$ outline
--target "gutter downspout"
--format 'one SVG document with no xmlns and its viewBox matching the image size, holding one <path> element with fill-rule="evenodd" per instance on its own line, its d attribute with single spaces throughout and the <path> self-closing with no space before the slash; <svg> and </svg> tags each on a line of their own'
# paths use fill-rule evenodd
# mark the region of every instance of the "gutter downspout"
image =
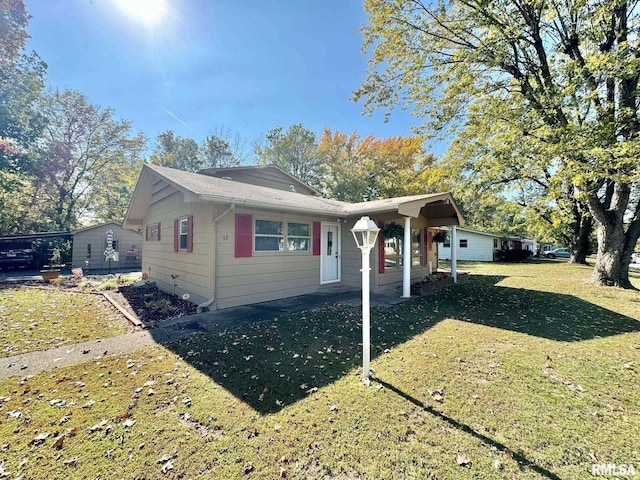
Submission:
<svg viewBox="0 0 640 480">
<path fill-rule="evenodd" d="M 212 298 L 197 306 L 197 313 L 201 313 L 204 309 L 208 309 L 216 300 L 216 269 L 217 247 L 218 240 L 217 237 L 217 222 L 235 209 L 235 203 L 231 203 L 230 207 L 221 214 L 214 218 L 212 222 L 213 229 L 212 270 L 211 274 L 212 274 L 211 280 L 212 284 Z"/>
</svg>

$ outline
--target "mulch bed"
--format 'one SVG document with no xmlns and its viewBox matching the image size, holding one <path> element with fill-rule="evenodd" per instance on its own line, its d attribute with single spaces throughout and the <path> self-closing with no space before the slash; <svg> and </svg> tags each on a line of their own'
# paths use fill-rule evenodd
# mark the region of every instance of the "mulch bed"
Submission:
<svg viewBox="0 0 640 480">
<path fill-rule="evenodd" d="M 134 313 L 145 326 L 147 328 L 153 328 L 163 321 L 196 313 L 197 305 L 181 298 L 160 290 L 154 286 L 132 287 L 134 286 L 122 286 L 116 290 L 109 291 L 110 296 L 131 313 Z"/>
</svg>

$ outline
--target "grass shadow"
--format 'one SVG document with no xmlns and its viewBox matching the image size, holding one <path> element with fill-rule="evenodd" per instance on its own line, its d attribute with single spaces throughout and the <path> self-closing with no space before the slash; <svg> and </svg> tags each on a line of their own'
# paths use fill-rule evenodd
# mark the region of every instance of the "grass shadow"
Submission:
<svg viewBox="0 0 640 480">
<path fill-rule="evenodd" d="M 437 300 L 438 311 L 445 318 L 451 318 L 562 342 L 574 342 L 615 335 L 640 331 L 640 321 L 612 311 L 571 295 L 500 286 L 500 282 L 506 277 L 499 276 L 477 276 L 470 276 L 469 281 L 459 285 Z"/>
<path fill-rule="evenodd" d="M 357 369 L 362 363 L 361 309 L 343 305 L 327 305 L 318 308 L 253 323 L 248 319 L 237 319 L 241 325 L 225 327 L 214 333 L 193 336 L 167 345 L 172 351 L 261 414 L 274 413 Z M 371 332 L 372 358 L 428 330 L 442 320 L 450 318 L 563 342 L 576 342 L 600 337 L 640 331 L 640 322 L 568 295 L 501 287 L 496 285 L 505 277 L 495 276 L 472 276 L 467 282 L 435 295 L 417 299 L 389 308 L 372 309 L 372 328 Z"/>
<path fill-rule="evenodd" d="M 503 444 L 483 434 L 478 432 L 468 425 L 460 422 L 450 417 L 410 395 L 390 384 L 380 379 L 373 380 L 378 383 L 433 416 L 445 422 L 451 426 L 459 430 L 476 438 L 485 444 L 495 448 L 499 451 L 508 455 L 518 462 L 521 467 L 529 469 L 546 478 L 554 480 L 560 480 L 559 476 L 530 460 L 522 454 L 513 451 Z"/>
</svg>

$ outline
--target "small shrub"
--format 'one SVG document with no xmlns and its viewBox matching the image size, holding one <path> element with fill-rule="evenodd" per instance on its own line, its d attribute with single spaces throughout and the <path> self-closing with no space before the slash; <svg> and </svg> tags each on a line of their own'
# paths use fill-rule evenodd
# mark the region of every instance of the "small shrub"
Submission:
<svg viewBox="0 0 640 480">
<path fill-rule="evenodd" d="M 176 309 L 168 299 L 158 299 L 160 300 L 148 301 L 143 302 L 147 308 L 164 316 L 168 316 L 176 312 Z"/>
<path fill-rule="evenodd" d="M 523 261 L 527 259 L 532 253 L 528 250 L 510 250 L 504 251 L 502 250 L 498 252 L 498 258 L 503 261 L 512 262 Z"/>
</svg>

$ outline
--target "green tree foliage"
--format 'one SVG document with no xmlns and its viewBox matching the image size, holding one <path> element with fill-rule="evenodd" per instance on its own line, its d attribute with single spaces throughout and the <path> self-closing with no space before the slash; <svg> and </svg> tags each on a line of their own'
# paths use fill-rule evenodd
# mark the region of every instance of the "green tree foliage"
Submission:
<svg viewBox="0 0 640 480">
<path fill-rule="evenodd" d="M 379 139 L 373 136 L 362 138 L 356 133 L 347 134 L 325 128 L 319 143 L 319 158 L 320 162 L 318 187 L 326 196 L 340 200 L 357 202 L 370 199 L 383 198 L 446 190 L 448 189 L 440 168 L 435 166 L 435 160 L 433 156 L 424 153 L 421 139 L 417 137 L 393 137 L 385 139 Z"/>
<path fill-rule="evenodd" d="M 207 168 L 226 168 L 240 165 L 243 161 L 242 142 L 238 135 L 232 136 L 228 130 L 219 130 L 207 136 L 200 145 L 193 139 L 180 137 L 172 131 L 168 131 L 158 134 L 156 146 L 151 156 L 151 160 L 153 164 L 194 172 Z"/>
<path fill-rule="evenodd" d="M 522 117 L 513 116 L 510 122 L 506 119 L 512 112 L 488 101 L 469 118 L 466 125 L 448 150 L 445 161 L 457 177 L 455 193 L 469 192 L 478 199 L 489 200 L 485 192 L 490 192 L 497 200 L 517 209 L 526 208 L 528 212 L 521 212 L 520 216 L 527 219 L 529 232 L 570 247 L 572 254 L 570 262 L 585 263 L 590 250 L 589 239 L 593 231 L 593 219 L 585 202 L 580 200 L 569 180 L 558 167 L 561 165 L 544 143 L 534 136 L 527 136 L 522 133 L 528 128 L 518 124 Z M 459 185 L 464 185 L 465 192 L 461 192 Z"/>
<path fill-rule="evenodd" d="M 276 165 L 310 186 L 318 185 L 319 169 L 318 145 L 315 133 L 305 128 L 300 123 L 292 126 L 285 132 L 282 127 L 278 126 L 268 131 L 263 144 L 254 146 L 255 162 L 263 165 L 270 164 Z"/>
<path fill-rule="evenodd" d="M 50 229 L 67 230 L 75 228 L 82 217 L 92 218 L 102 207 L 95 207 L 98 199 L 93 190 L 107 185 L 112 186 L 114 171 L 130 171 L 134 175 L 145 143 L 143 135 L 131 136 L 129 122 L 115 119 L 113 109 L 92 106 L 84 95 L 76 91 L 67 90 L 56 92 L 43 98 L 41 108 L 47 119 L 47 126 L 35 149 L 40 157 L 41 167 L 34 184 L 47 201 L 40 205 L 51 222 Z M 117 195 L 116 189 L 109 188 L 109 195 Z"/>
<path fill-rule="evenodd" d="M 640 210 L 638 190 L 640 182 L 638 96 L 639 63 L 638 54 L 638 10 L 636 4 L 619 0 L 598 2 L 525 1 L 521 0 L 424 2 L 419 0 L 365 0 L 369 21 L 363 28 L 365 49 L 372 49 L 368 77 L 354 97 L 364 99 L 365 110 L 383 108 L 389 110 L 398 105 L 413 108 L 414 114 L 424 119 L 423 130 L 432 134 L 464 132 L 474 122 L 494 131 L 509 130 L 513 134 L 503 136 L 501 146 L 487 141 L 497 165 L 507 162 L 503 151 L 519 151 L 524 144 L 534 155 L 525 161 L 521 172 L 526 176 L 533 167 L 554 177 L 548 202 L 564 188 L 563 201 L 575 201 L 587 206 L 598 227 L 598 256 L 592 278 L 595 283 L 630 287 L 628 268 L 630 257 L 640 235 Z"/>
<path fill-rule="evenodd" d="M 143 160 L 139 160 L 133 159 L 132 161 L 122 162 L 118 162 L 103 173 L 101 180 L 93 185 L 89 198 L 89 205 L 95 220 L 99 222 L 107 222 L 111 221 L 122 222 L 126 212 L 138 178 L 144 164 Z"/>
<path fill-rule="evenodd" d="M 23 52 L 28 36 L 26 29 L 29 19 L 22 0 L 0 0 L 0 148 L 0 168 L 7 168 L 24 170 L 32 166 L 24 150 L 26 145 L 33 141 L 42 129 L 44 118 L 34 106 L 44 86 L 44 76 L 47 66 L 35 53 L 27 54 Z"/>
<path fill-rule="evenodd" d="M 201 155 L 204 168 L 223 168 L 239 166 L 245 161 L 244 149 L 245 143 L 238 133 L 233 134 L 229 129 L 221 127 L 217 129 L 203 140 L 200 146 Z"/>
<path fill-rule="evenodd" d="M 159 134 L 156 139 L 157 143 L 151 158 L 151 162 L 156 165 L 165 166 L 187 171 L 195 172 L 202 168 L 201 160 L 199 154 L 199 146 L 195 140 L 181 137 L 176 135 L 173 131 L 167 131 Z"/>
</svg>

